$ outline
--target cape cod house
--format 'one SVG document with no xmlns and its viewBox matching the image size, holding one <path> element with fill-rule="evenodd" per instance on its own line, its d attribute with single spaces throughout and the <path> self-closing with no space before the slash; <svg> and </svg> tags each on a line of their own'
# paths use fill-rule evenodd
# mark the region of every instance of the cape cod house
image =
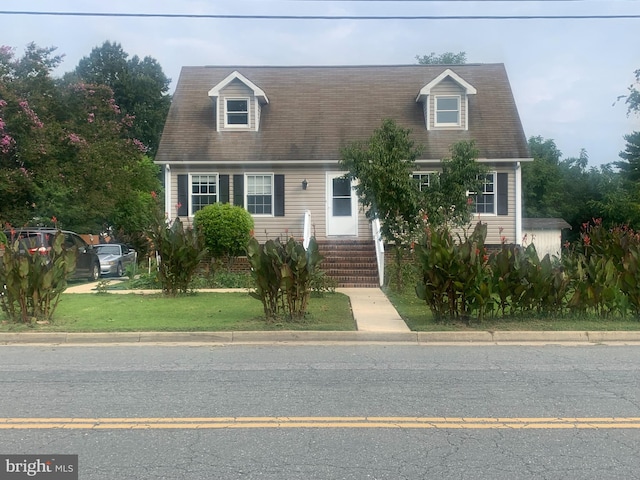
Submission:
<svg viewBox="0 0 640 480">
<path fill-rule="evenodd" d="M 216 66 L 182 68 L 155 161 L 164 170 L 165 198 L 169 217 L 190 222 L 197 210 L 213 202 L 228 202 L 245 207 L 255 218 L 255 236 L 261 241 L 272 238 L 316 236 L 326 257 L 325 267 L 338 268 L 333 251 L 341 245 L 359 265 L 346 266 L 347 273 L 331 270 L 341 285 L 377 285 L 376 275 L 357 271 L 366 260 L 354 252 L 362 247 L 375 264 L 374 234 L 338 164 L 341 148 L 355 141 L 367 140 L 386 117 L 411 130 L 415 141 L 425 147 L 417 165 L 416 178 L 425 180 L 449 154 L 450 145 L 460 140 L 476 140 L 481 162 L 490 170 L 484 190 L 474 197 L 477 218 L 488 224 L 487 244 L 520 243 L 522 235 L 520 162 L 529 160 L 527 143 L 504 66 L 500 64 L 471 64 L 450 66 L 438 65 L 303 67 L 252 67 Z"/>
</svg>

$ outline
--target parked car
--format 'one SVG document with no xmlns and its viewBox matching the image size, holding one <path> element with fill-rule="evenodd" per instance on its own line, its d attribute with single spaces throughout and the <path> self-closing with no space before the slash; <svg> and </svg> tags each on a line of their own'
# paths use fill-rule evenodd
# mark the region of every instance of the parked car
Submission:
<svg viewBox="0 0 640 480">
<path fill-rule="evenodd" d="M 71 278 L 80 279 L 88 279 L 92 281 L 98 280 L 100 276 L 100 262 L 97 254 L 93 246 L 86 243 L 78 234 L 68 231 L 61 231 L 64 235 L 64 248 L 69 249 L 74 248 L 76 252 L 76 268 Z M 5 230 L 4 232 L 9 242 L 11 243 L 19 240 L 20 252 L 28 252 L 32 254 L 38 253 L 43 255 L 47 255 L 51 249 L 51 244 L 55 235 L 59 231 L 52 228 L 24 228 L 13 230 Z"/>
<path fill-rule="evenodd" d="M 112 243 L 108 244 L 103 244 L 95 245 L 95 249 L 98 255 L 100 261 L 101 275 L 114 275 L 122 277 L 128 265 L 132 264 L 135 265 L 137 261 L 137 252 L 124 244 Z"/>
</svg>

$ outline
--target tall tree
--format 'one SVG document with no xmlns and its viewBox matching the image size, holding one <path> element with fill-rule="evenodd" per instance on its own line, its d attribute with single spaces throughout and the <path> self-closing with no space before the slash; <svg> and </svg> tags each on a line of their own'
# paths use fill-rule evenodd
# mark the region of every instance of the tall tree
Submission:
<svg viewBox="0 0 640 480">
<path fill-rule="evenodd" d="M 529 146 L 533 161 L 522 165 L 523 203 L 525 217 L 561 217 L 573 227 L 568 237 L 574 238 L 579 235 L 582 224 L 596 218 L 602 219 L 604 225 L 610 226 L 622 224 L 636 225 L 639 217 L 638 208 L 632 194 L 626 189 L 622 176 L 609 165 L 597 167 L 589 167 L 587 153 L 583 149 L 578 156 L 562 159 L 562 155 L 553 140 L 537 136 L 529 138 Z"/>
<path fill-rule="evenodd" d="M 53 116 L 60 109 L 57 105 L 56 84 L 49 73 L 62 62 L 62 56 L 53 54 L 55 47 L 42 48 L 30 42 L 21 58 L 16 58 L 14 48 L 7 46 L 0 46 L 0 220 L 15 222 L 20 225 L 32 218 L 37 208 L 36 197 L 40 176 L 36 177 L 33 169 L 35 165 L 47 166 L 42 157 L 50 135 L 45 127 L 49 116 Z"/>
<path fill-rule="evenodd" d="M 99 231 L 105 223 L 110 223 L 118 205 L 137 196 L 140 191 L 148 191 L 159 188 L 155 169 L 146 168 L 142 143 L 130 137 L 131 118 L 121 112 L 109 87 L 66 83 L 58 84 L 50 74 L 62 58 L 53 56 L 54 48 L 42 49 L 30 44 L 22 58 L 14 59 L 12 49 L 0 49 L 0 146 L 0 220 L 16 225 L 31 224 L 47 224 L 53 217 L 60 226 L 82 232 Z"/>
<path fill-rule="evenodd" d="M 437 54 L 434 52 L 432 52 L 428 55 L 422 55 L 424 56 L 417 55 L 416 58 L 419 64 L 428 65 L 459 65 L 467 63 L 466 52 L 460 52 L 456 53 L 450 52 L 446 52 L 441 54 Z"/>
<path fill-rule="evenodd" d="M 130 58 L 120 44 L 107 41 L 102 46 L 94 48 L 88 56 L 81 59 L 72 75 L 68 75 L 67 79 L 74 78 L 90 84 L 107 85 L 113 90 L 116 103 L 124 113 L 134 118 L 130 133 L 131 137 L 140 140 L 148 149 L 148 153 L 153 157 L 157 150 L 171 99 L 169 93 L 170 79 L 167 78 L 158 62 L 149 55 L 141 59 L 136 55 Z"/>
<path fill-rule="evenodd" d="M 385 119 L 380 128 L 376 129 L 367 142 L 352 144 L 342 150 L 340 164 L 342 168 L 348 172 L 347 177 L 358 182 L 355 187 L 361 203 L 364 207 L 367 219 L 380 218 L 382 225 L 382 233 L 385 240 L 399 246 L 403 246 L 410 242 L 419 223 L 420 209 L 417 199 L 417 191 L 411 175 L 415 169 L 415 161 L 422 151 L 410 137 L 410 130 L 398 126 L 393 120 Z"/>
<path fill-rule="evenodd" d="M 422 146 L 415 144 L 410 131 L 397 125 L 393 120 L 385 119 L 380 128 L 376 129 L 367 142 L 353 144 L 343 149 L 340 164 L 343 169 L 348 171 L 347 177 L 357 181 L 355 189 L 369 219 L 379 218 L 381 222 L 381 233 L 386 242 L 392 245 L 395 252 L 395 283 L 399 288 L 402 284 L 401 267 L 404 249 L 422 233 L 426 220 L 431 226 L 452 225 L 462 226 L 470 220 L 471 205 L 468 201 L 468 191 L 479 191 L 482 185 L 481 175 L 484 170 L 476 161 L 478 154 L 473 142 L 458 142 L 451 147 L 451 159 L 444 160 L 441 173 L 433 176 L 433 180 L 428 188 L 421 189 L 412 176 L 417 169 L 415 161 L 422 152 Z"/>
<path fill-rule="evenodd" d="M 636 186 L 640 187 L 640 131 L 637 131 L 624 136 L 627 143 L 624 151 L 618 155 L 624 160 L 614 162 L 615 166 L 619 168 L 625 180 L 636 184 Z"/>
<path fill-rule="evenodd" d="M 529 138 L 529 149 L 534 162 L 522 164 L 522 181 L 524 216 L 529 218 L 542 217 L 562 217 L 560 209 L 562 205 L 563 195 L 560 173 L 560 161 L 562 154 L 552 139 L 545 139 L 539 136 Z"/>
</svg>

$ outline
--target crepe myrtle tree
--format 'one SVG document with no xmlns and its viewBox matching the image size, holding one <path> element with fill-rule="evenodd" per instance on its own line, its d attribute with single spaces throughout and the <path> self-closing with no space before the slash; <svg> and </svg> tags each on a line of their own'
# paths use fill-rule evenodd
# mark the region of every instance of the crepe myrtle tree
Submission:
<svg viewBox="0 0 640 480">
<path fill-rule="evenodd" d="M 16 57 L 12 48 L 0 45 L 0 219 L 14 225 L 47 224 L 49 218 L 56 217 L 63 228 L 82 232 L 99 231 L 104 223 L 112 224 L 117 209 L 136 199 L 139 193 L 158 188 L 157 168 L 149 158 L 145 159 L 146 147 L 130 133 L 136 119 L 121 110 L 109 86 L 56 80 L 51 74 L 63 57 L 53 55 L 55 47 L 43 48 L 29 43 L 23 56 Z"/>
</svg>

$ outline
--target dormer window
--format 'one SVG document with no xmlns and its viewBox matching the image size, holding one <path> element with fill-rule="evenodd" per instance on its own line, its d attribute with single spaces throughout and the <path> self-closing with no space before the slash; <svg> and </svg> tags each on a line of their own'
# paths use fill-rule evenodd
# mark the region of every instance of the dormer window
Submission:
<svg viewBox="0 0 640 480">
<path fill-rule="evenodd" d="M 435 126 L 460 126 L 460 96 L 435 96 Z"/>
<path fill-rule="evenodd" d="M 238 71 L 234 71 L 212 88 L 208 93 L 209 97 L 213 100 L 216 130 L 220 132 L 226 130 L 259 131 L 262 107 L 270 103 L 265 92 Z"/>
<path fill-rule="evenodd" d="M 469 130 L 469 96 L 478 93 L 474 87 L 449 68 L 420 89 L 416 101 L 422 103 L 422 107 L 427 130 L 435 129 L 446 130 Z"/>
<path fill-rule="evenodd" d="M 226 107 L 225 126 L 230 127 L 249 127 L 249 99 L 243 99 L 230 98 L 226 99 Z"/>
</svg>

